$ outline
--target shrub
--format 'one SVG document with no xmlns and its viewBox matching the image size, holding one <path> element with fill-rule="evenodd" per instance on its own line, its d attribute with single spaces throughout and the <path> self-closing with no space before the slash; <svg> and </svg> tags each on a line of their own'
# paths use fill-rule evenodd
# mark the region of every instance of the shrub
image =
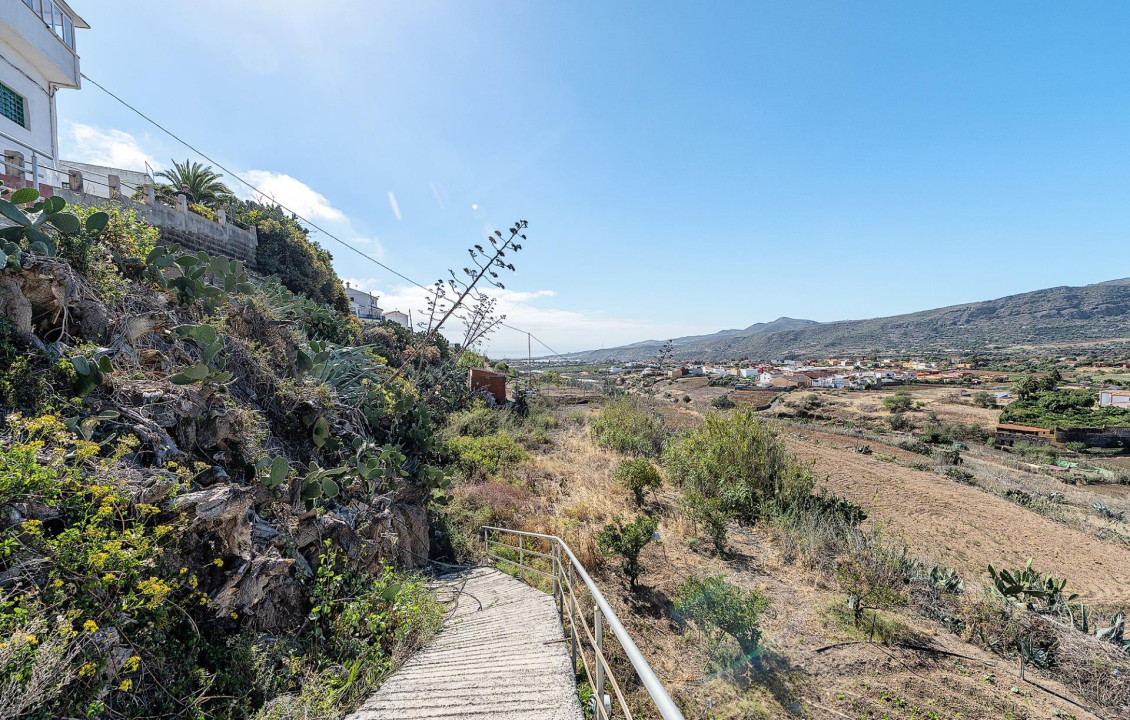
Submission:
<svg viewBox="0 0 1130 720">
<path fill-rule="evenodd" d="M 502 419 L 499 412 L 489 407 L 483 401 L 476 401 L 469 409 L 451 414 L 448 418 L 447 430 L 450 435 L 481 437 L 491 434 L 499 430 L 502 425 Z"/>
<path fill-rule="evenodd" d="M 932 455 L 932 450 L 928 445 L 921 441 L 915 440 L 903 440 L 898 443 L 899 448 L 907 451 L 928 456 Z"/>
<path fill-rule="evenodd" d="M 912 428 L 912 423 L 906 416 L 904 412 L 895 412 L 887 418 L 887 423 L 891 430 L 896 431 L 904 431 Z"/>
<path fill-rule="evenodd" d="M 735 407 L 735 404 L 729 395 L 721 395 L 711 399 L 711 406 L 720 410 L 729 409 Z"/>
<path fill-rule="evenodd" d="M 722 510 L 720 500 L 716 498 L 706 498 L 694 492 L 688 492 L 684 500 L 688 511 L 692 519 L 703 524 L 712 543 L 716 554 L 720 557 L 726 556 L 727 533 L 726 523 L 728 518 L 727 513 Z"/>
<path fill-rule="evenodd" d="M 597 547 L 605 554 L 616 554 L 622 557 L 621 568 L 630 579 L 630 584 L 634 587 L 642 570 L 639 561 L 639 553 L 652 539 L 657 526 L 657 520 L 644 516 L 639 516 L 625 526 L 618 521 L 606 525 L 596 536 Z"/>
<path fill-rule="evenodd" d="M 760 639 L 759 616 L 768 607 L 768 600 L 756 590 L 745 591 L 733 584 L 726 582 L 720 574 L 702 579 L 690 578 L 679 586 L 674 607 L 678 614 L 699 624 L 706 625 L 735 639 L 746 657 L 752 656 L 757 650 Z"/>
<path fill-rule="evenodd" d="M 627 396 L 610 401 L 592 423 L 591 430 L 594 440 L 599 446 L 623 453 L 651 457 L 656 457 L 662 452 L 667 433 L 661 417 L 657 414 L 641 400 Z"/>
<path fill-rule="evenodd" d="M 649 489 L 654 490 L 659 488 L 662 483 L 659 473 L 649 460 L 642 458 L 623 460 L 615 471 L 615 479 L 632 492 L 636 505 L 641 507 L 644 502 L 645 492 Z"/>
<path fill-rule="evenodd" d="M 664 455 L 664 463 L 671 477 L 691 492 L 705 499 L 718 498 L 720 511 L 748 521 L 761 516 L 767 503 L 775 502 L 787 505 L 808 495 L 814 486 L 811 466 L 800 462 L 787 453 L 776 432 L 751 410 L 739 410 L 728 415 L 712 414 L 707 416 L 704 424 L 685 433 L 670 443 Z"/>
<path fill-rule="evenodd" d="M 892 414 L 896 413 L 905 412 L 911 409 L 913 405 L 913 401 L 911 395 L 906 391 L 901 390 L 891 395 L 887 396 L 882 399 L 883 406 Z"/>
<path fill-rule="evenodd" d="M 858 536 L 858 540 L 851 552 L 837 561 L 834 573 L 841 590 L 848 595 L 848 607 L 852 612 L 854 623 L 857 627 L 866 609 L 883 609 L 904 603 L 908 599 L 902 589 L 909 583 L 913 565 L 904 546 L 887 542 L 880 534 Z"/>
<path fill-rule="evenodd" d="M 709 379 L 707 385 L 713 387 L 732 387 L 738 384 L 739 378 L 733 375 L 723 375 L 721 376 L 713 377 Z"/>
<path fill-rule="evenodd" d="M 984 408 L 993 408 L 997 407 L 997 401 L 995 395 L 986 391 L 978 391 L 972 395 L 971 402 L 976 406 Z"/>
<path fill-rule="evenodd" d="M 258 236 L 256 258 L 260 273 L 267 275 L 275 275 L 285 287 L 308 298 L 331 306 L 339 312 L 349 313 L 349 304 L 345 290 L 332 265 L 332 255 L 315 241 L 309 239 L 305 229 L 278 207 L 261 205 L 253 202 L 234 201 L 230 214 L 234 220 L 246 225 L 256 225 Z"/>
<path fill-rule="evenodd" d="M 508 432 L 499 431 L 482 437 L 461 436 L 449 438 L 448 443 L 457 470 L 467 478 L 478 474 L 496 474 L 506 465 L 512 465 L 528 459 L 528 454 L 519 446 Z"/>
</svg>

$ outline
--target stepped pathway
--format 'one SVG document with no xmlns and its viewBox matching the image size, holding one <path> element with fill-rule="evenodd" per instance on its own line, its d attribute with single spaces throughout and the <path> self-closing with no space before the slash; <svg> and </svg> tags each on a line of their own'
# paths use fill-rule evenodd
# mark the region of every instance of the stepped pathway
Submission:
<svg viewBox="0 0 1130 720">
<path fill-rule="evenodd" d="M 552 595 L 538 591 L 522 581 L 494 569 L 479 568 L 445 578 L 454 582 L 455 591 L 464 583 L 453 614 L 431 644 L 414 655 L 357 711 L 346 720 L 418 720 L 472 718 L 496 720 L 579 720 L 583 718 L 567 647 Z"/>
</svg>

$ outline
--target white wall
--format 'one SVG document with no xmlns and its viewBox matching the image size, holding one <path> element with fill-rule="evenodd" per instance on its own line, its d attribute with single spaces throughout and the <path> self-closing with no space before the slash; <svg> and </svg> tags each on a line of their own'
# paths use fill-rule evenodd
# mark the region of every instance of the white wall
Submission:
<svg viewBox="0 0 1130 720">
<path fill-rule="evenodd" d="M 47 81 L 31 64 L 27 62 L 0 38 L 0 55 L 18 65 L 30 78 L 0 59 L 0 82 L 25 97 L 25 109 L 26 129 L 4 116 L 0 116 L 0 132 L 53 157 L 57 146 L 53 101 L 47 89 Z M 25 162 L 31 163 L 31 151 L 0 136 L 0 148 L 17 150 L 25 154 Z"/>
</svg>

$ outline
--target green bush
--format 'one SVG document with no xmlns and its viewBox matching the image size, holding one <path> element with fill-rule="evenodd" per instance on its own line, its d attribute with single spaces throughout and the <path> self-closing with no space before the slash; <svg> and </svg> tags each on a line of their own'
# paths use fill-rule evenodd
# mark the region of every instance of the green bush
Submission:
<svg viewBox="0 0 1130 720">
<path fill-rule="evenodd" d="M 1011 403 L 1002 410 L 999 422 L 1050 428 L 1055 427 L 1081 427 L 1130 426 L 1130 410 L 1111 406 L 1097 407 L 1097 392 L 1088 390 L 1059 389 L 1040 392 Z"/>
<path fill-rule="evenodd" d="M 630 396 L 624 396 L 610 401 L 591 425 L 591 431 L 595 442 L 601 447 L 623 453 L 651 457 L 658 457 L 663 449 L 667 434 L 662 418 L 641 400 Z"/>
<path fill-rule="evenodd" d="M 815 484 L 810 465 L 801 463 L 787 453 L 776 432 L 751 410 L 746 409 L 725 415 L 709 414 L 703 424 L 682 434 L 670 442 L 664 456 L 664 464 L 670 476 L 690 493 L 705 499 L 717 499 L 720 512 L 748 521 L 764 515 L 769 504 L 788 505 L 809 495 Z"/>
<path fill-rule="evenodd" d="M 984 408 L 993 408 L 997 407 L 997 400 L 994 394 L 987 391 L 978 391 L 972 395 L 971 402 L 976 406 Z"/>
<path fill-rule="evenodd" d="M 448 438 L 448 445 L 458 471 L 466 477 L 471 477 L 477 474 L 496 474 L 505 466 L 517 464 L 529 458 L 528 454 L 517 444 L 512 435 L 505 431 L 499 431 L 482 437 L 460 436 Z"/>
<path fill-rule="evenodd" d="M 722 395 L 711 399 L 711 406 L 720 410 L 735 408 L 735 404 L 729 395 Z"/>
<path fill-rule="evenodd" d="M 681 584 L 677 590 L 674 608 L 679 615 L 696 623 L 707 626 L 732 637 L 737 641 L 744 656 L 751 657 L 757 650 L 761 635 L 758 618 L 768 606 L 768 600 L 756 590 L 745 591 L 733 584 L 726 582 L 720 574 L 703 579 L 690 578 Z"/>
<path fill-rule="evenodd" d="M 887 417 L 887 422 L 891 430 L 896 431 L 903 431 L 911 429 L 913 425 L 903 412 L 896 412 Z"/>
<path fill-rule="evenodd" d="M 259 271 L 265 275 L 275 275 L 286 288 L 313 300 L 329 305 L 339 312 L 349 313 L 349 304 L 344 287 L 332 266 L 332 255 L 308 237 L 307 231 L 295 220 L 278 207 L 261 205 L 253 202 L 232 201 L 229 215 L 238 223 L 256 226 L 258 237 L 256 256 Z"/>
<path fill-rule="evenodd" d="M 652 539 L 657 526 L 657 520 L 644 516 L 640 516 L 625 526 L 618 521 L 606 525 L 596 536 L 597 545 L 602 553 L 619 555 L 622 559 L 621 568 L 630 579 L 630 584 L 634 587 L 642 570 L 639 561 L 639 555 L 642 550 Z"/>
<path fill-rule="evenodd" d="M 905 412 L 911 409 L 913 405 L 913 401 L 911 395 L 906 391 L 901 390 L 891 395 L 887 396 L 882 399 L 883 405 L 891 414 Z"/>
<path fill-rule="evenodd" d="M 633 493 L 633 497 L 637 506 L 643 506 L 646 491 L 658 489 L 662 483 L 659 473 L 650 461 L 643 458 L 625 459 L 620 463 L 615 472 L 615 479 Z"/>
</svg>

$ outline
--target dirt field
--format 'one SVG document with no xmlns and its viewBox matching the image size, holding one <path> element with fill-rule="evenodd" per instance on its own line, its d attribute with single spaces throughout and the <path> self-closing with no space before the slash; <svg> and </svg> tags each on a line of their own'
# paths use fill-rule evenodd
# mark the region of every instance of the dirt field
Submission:
<svg viewBox="0 0 1130 720">
<path fill-rule="evenodd" d="M 915 553 L 958 568 L 973 578 L 984 576 L 987 565 L 1022 567 L 1030 556 L 1038 568 L 1066 575 L 1071 587 L 1092 603 L 1108 606 L 1130 604 L 1130 551 L 1050 519 L 1007 500 L 929 472 L 903 467 L 846 449 L 816 444 L 787 434 L 786 445 L 802 459 L 815 460 L 818 473 L 827 477 L 829 489 L 867 507 L 872 519 L 887 522 L 900 530 Z M 845 445 L 848 439 L 832 435 Z"/>
<path fill-rule="evenodd" d="M 940 422 L 955 422 L 967 425 L 978 424 L 984 427 L 991 427 L 996 424 L 1001 410 L 976 407 L 970 404 L 970 396 L 980 388 L 973 390 L 963 389 L 958 386 L 908 386 L 870 391 L 841 390 L 817 388 L 793 391 L 779 406 L 784 414 L 793 413 L 811 392 L 819 399 L 820 407 L 812 412 L 821 417 L 836 418 L 863 425 L 882 425 L 891 414 L 882 405 L 882 399 L 899 391 L 909 392 L 916 408 L 907 414 L 909 419 L 920 424 L 935 416 Z"/>
</svg>

